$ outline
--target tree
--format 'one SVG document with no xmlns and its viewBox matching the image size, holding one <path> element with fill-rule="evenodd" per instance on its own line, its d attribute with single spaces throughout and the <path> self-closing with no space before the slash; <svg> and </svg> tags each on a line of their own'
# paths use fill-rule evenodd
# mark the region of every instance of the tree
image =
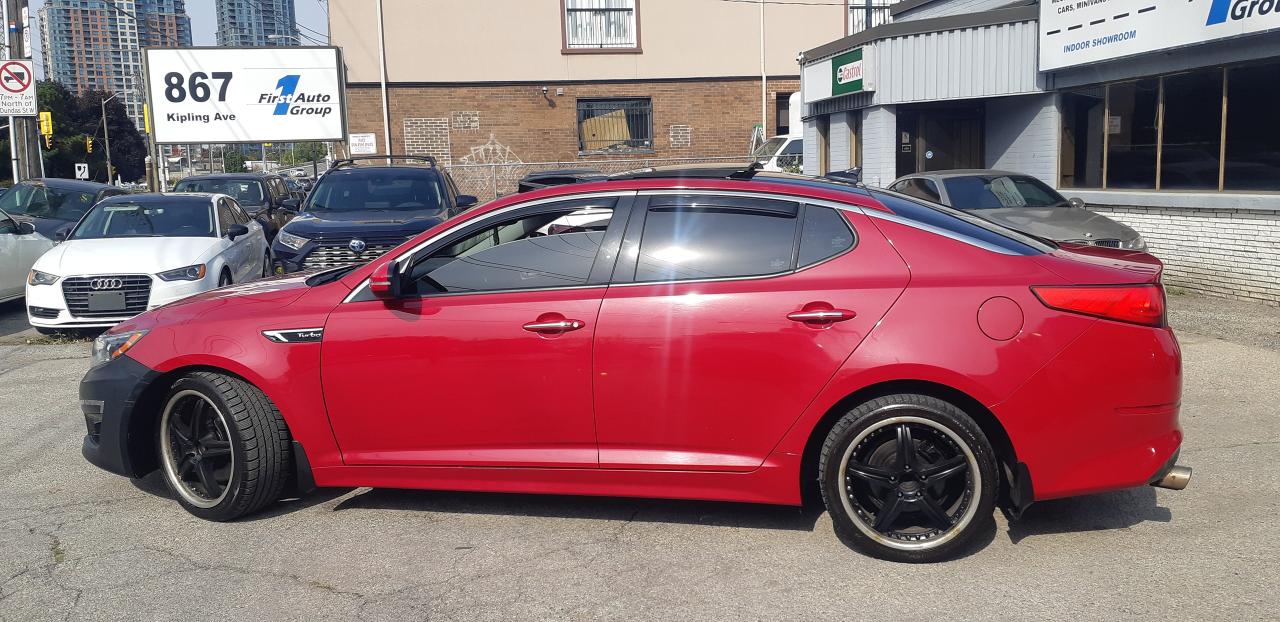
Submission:
<svg viewBox="0 0 1280 622">
<path fill-rule="evenodd" d="M 237 150 L 223 152 L 223 157 L 225 172 L 230 173 L 240 173 L 247 172 L 244 155 Z"/>
<path fill-rule="evenodd" d="M 39 110 L 52 112 L 54 131 L 50 146 L 44 149 L 45 174 L 49 177 L 73 178 L 75 163 L 88 163 L 92 180 L 107 181 L 106 148 L 102 126 L 102 101 L 112 95 L 108 92 L 94 91 L 75 95 L 63 85 L 52 81 L 42 81 L 36 86 Z M 145 140 L 134 125 L 118 97 L 106 103 L 107 128 L 110 134 L 112 163 L 120 180 L 135 181 L 146 176 L 145 158 L 146 154 Z M 0 167 L 0 179 L 12 178 L 10 167 Z M 87 140 L 93 140 L 92 154 L 88 152 Z M 7 140 L 1 144 L 7 155 Z"/>
</svg>

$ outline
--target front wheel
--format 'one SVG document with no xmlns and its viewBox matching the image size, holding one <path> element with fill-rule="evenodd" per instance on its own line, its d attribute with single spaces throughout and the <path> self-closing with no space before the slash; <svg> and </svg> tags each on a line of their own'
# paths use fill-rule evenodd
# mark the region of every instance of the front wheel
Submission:
<svg viewBox="0 0 1280 622">
<path fill-rule="evenodd" d="M 239 378 L 212 372 L 195 372 L 180 378 L 171 388 L 160 418 L 157 441 L 164 478 L 177 501 L 189 512 L 205 520 L 222 521 L 231 520 L 258 510 L 278 499 L 290 474 L 291 449 L 289 432 L 279 412 L 261 391 Z"/>
<path fill-rule="evenodd" d="M 823 499 L 837 529 L 854 548 L 878 558 L 903 562 L 929 562 L 947 559 L 979 535 L 991 523 L 999 481 L 994 453 L 986 436 L 967 414 L 953 404 L 926 395 L 899 394 L 873 399 L 850 411 L 833 426 L 822 448 L 819 466 Z"/>
</svg>

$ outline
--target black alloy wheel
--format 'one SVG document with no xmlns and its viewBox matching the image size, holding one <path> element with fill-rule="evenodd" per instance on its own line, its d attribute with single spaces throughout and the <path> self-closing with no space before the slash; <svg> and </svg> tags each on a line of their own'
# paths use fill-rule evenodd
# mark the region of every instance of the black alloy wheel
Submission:
<svg viewBox="0 0 1280 622">
<path fill-rule="evenodd" d="M 202 508 L 214 507 L 225 498 L 235 464 L 230 439 L 230 433 L 224 417 L 207 397 L 195 390 L 186 390 L 175 394 L 170 400 L 162 416 L 162 452 L 166 473 L 174 490 L 189 504 Z"/>
<path fill-rule="evenodd" d="M 895 395 L 873 400 L 850 412 L 835 425 L 824 444 L 820 467 L 824 498 L 837 526 L 856 547 L 875 556 L 896 561 L 933 561 L 945 558 L 974 537 L 976 530 L 991 520 L 998 480 L 992 448 L 978 426 L 957 407 L 932 397 L 916 395 Z"/>
<path fill-rule="evenodd" d="M 179 504 L 191 513 L 206 520 L 223 521 L 234 519 L 262 508 L 278 500 L 293 471 L 289 430 L 278 410 L 258 388 L 240 378 L 209 371 L 198 371 L 181 376 L 170 388 L 157 428 L 156 442 L 164 480 Z"/>
</svg>

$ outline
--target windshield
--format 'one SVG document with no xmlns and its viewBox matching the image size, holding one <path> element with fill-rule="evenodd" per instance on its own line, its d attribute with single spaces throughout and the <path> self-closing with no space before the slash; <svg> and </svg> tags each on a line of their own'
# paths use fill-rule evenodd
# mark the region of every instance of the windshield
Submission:
<svg viewBox="0 0 1280 622">
<path fill-rule="evenodd" d="M 380 170 L 346 170 L 327 173 L 312 190 L 303 211 L 401 210 L 406 211 L 440 211 L 443 204 L 440 185 L 434 176 L 425 170 L 403 169 L 384 169 Z"/>
<path fill-rule="evenodd" d="M 212 206 L 208 200 L 161 203 L 110 202 L 98 205 L 83 219 L 68 238 L 73 240 L 133 237 L 214 237 Z"/>
<path fill-rule="evenodd" d="M 175 192 L 193 192 L 218 193 L 230 196 L 242 204 L 259 204 L 263 202 L 263 194 L 261 183 L 255 180 L 196 179 L 183 179 L 175 187 Z"/>
<path fill-rule="evenodd" d="M 768 139 L 752 153 L 752 157 L 761 158 L 769 158 L 776 154 L 778 150 L 786 140 L 786 137 L 779 136 Z"/>
<path fill-rule="evenodd" d="M 989 175 L 945 178 L 944 183 L 951 206 L 960 209 L 994 209 L 1024 207 L 1057 207 L 1069 205 L 1068 201 L 1055 191 L 1037 179 L 1026 176 L 1003 176 Z"/>
<path fill-rule="evenodd" d="M 40 184 L 20 183 L 0 196 L 0 209 L 10 214 L 73 221 L 78 220 L 92 207 L 97 193 L 57 189 Z"/>
</svg>

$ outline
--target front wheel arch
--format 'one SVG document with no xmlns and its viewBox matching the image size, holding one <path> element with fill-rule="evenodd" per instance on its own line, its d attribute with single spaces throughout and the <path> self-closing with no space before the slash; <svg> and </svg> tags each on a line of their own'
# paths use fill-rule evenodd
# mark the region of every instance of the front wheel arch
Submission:
<svg viewBox="0 0 1280 622">
<path fill-rule="evenodd" d="M 159 449 L 154 431 L 159 424 L 166 397 L 173 386 L 178 380 L 193 373 L 202 372 L 216 373 L 235 378 L 261 390 L 259 386 L 251 380 L 224 368 L 206 365 L 195 365 L 172 369 L 153 379 L 140 394 L 133 408 L 127 430 L 129 461 L 136 477 L 145 476 L 159 469 Z M 301 488 L 314 488 L 310 464 L 303 447 L 294 437 L 287 418 L 282 417 L 293 441 L 293 463 L 294 471 L 291 475 Z"/>
<path fill-rule="evenodd" d="M 1016 474 L 1018 462 L 1016 451 L 1006 430 L 993 413 L 970 395 L 952 387 L 934 382 L 909 379 L 902 379 L 877 383 L 857 390 L 836 402 L 821 418 L 811 431 L 805 445 L 799 473 L 799 483 L 802 501 L 805 506 L 822 503 L 819 487 L 818 468 L 822 446 L 830 431 L 844 414 L 861 404 L 880 397 L 896 394 L 918 394 L 933 397 L 950 403 L 961 409 L 976 423 L 992 445 L 999 463 Z M 1004 499 L 1008 493 L 1009 481 L 1003 467 L 1000 474 L 998 497 Z"/>
</svg>

